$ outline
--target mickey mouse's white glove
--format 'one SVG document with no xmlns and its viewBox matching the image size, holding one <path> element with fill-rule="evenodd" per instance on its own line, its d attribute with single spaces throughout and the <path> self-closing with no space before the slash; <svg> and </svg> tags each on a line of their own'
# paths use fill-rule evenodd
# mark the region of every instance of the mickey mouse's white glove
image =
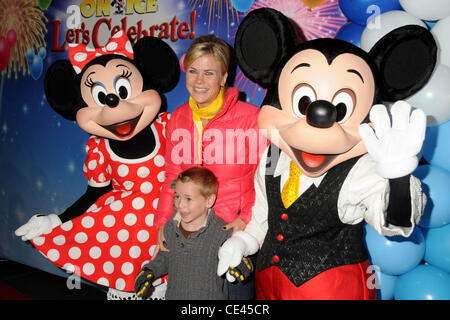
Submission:
<svg viewBox="0 0 450 320">
<path fill-rule="evenodd" d="M 217 275 L 220 276 L 227 272 L 226 276 L 228 281 L 233 282 L 235 281 L 235 277 L 232 276 L 229 272 L 229 268 L 238 266 L 241 262 L 243 257 L 256 253 L 259 249 L 259 245 L 256 239 L 245 231 L 237 231 L 233 236 L 226 240 L 219 250 L 218 254 L 219 260 L 217 271 Z"/>
<path fill-rule="evenodd" d="M 55 214 L 51 214 L 46 216 L 38 214 L 31 217 L 27 223 L 18 228 L 15 232 L 16 236 L 21 236 L 21 239 L 24 241 L 30 240 L 43 234 L 49 234 L 53 229 L 61 224 L 60 218 Z"/>
<path fill-rule="evenodd" d="M 362 140 L 367 148 L 369 154 L 377 164 L 377 171 L 383 178 L 392 179 L 402 177 L 412 173 L 416 168 L 418 164 L 418 158 L 417 156 L 421 149 L 425 137 L 426 125 L 426 114 L 420 109 L 416 109 L 411 114 L 411 107 L 406 101 L 398 101 L 391 106 L 392 125 L 387 111 L 385 105 L 374 105 L 370 112 L 370 120 L 375 128 L 373 129 L 367 124 L 361 124 L 359 128 L 359 133 Z"/>
</svg>

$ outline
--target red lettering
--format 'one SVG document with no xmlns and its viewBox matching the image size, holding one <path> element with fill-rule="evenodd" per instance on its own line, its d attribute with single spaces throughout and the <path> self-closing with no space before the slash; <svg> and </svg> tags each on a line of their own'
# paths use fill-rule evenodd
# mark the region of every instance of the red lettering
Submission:
<svg viewBox="0 0 450 320">
<path fill-rule="evenodd" d="M 92 41 L 95 48 L 101 47 L 100 46 L 100 44 L 98 42 L 98 35 L 101 24 L 105 23 L 110 31 L 111 29 L 111 19 L 102 18 L 97 21 L 97 22 L 94 26 L 92 34 Z"/>
<path fill-rule="evenodd" d="M 184 22 L 179 25 L 177 33 L 178 33 L 178 37 L 181 39 L 186 39 L 190 34 L 189 35 L 190 28 L 188 23 L 186 22 Z M 184 34 L 185 31 L 187 31 L 189 32 Z"/>
<path fill-rule="evenodd" d="M 178 40 L 178 38 L 176 36 L 176 26 L 179 22 L 180 21 L 176 20 L 176 16 L 175 15 L 170 24 L 171 26 L 171 40 L 174 41 Z"/>
<path fill-rule="evenodd" d="M 61 47 L 60 45 L 59 47 L 59 27 L 61 23 L 59 20 L 54 20 L 53 23 L 53 30 L 54 28 L 53 37 L 53 46 L 51 50 L 52 51 L 60 52 L 65 51 L 66 46 L 66 42 L 65 40 Z"/>
<path fill-rule="evenodd" d="M 160 31 L 161 30 L 158 36 L 160 38 L 166 38 L 166 39 L 170 37 L 170 30 L 169 23 L 162 23 L 159 27 Z"/>
<path fill-rule="evenodd" d="M 196 15 L 196 11 L 194 10 L 192 11 L 191 12 L 191 30 L 190 39 L 192 39 L 195 37 L 194 26 L 195 28 Z"/>
</svg>

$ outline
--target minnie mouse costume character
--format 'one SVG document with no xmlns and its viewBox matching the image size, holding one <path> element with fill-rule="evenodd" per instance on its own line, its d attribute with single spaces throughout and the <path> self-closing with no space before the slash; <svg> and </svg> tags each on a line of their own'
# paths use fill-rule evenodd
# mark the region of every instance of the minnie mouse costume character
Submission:
<svg viewBox="0 0 450 320">
<path fill-rule="evenodd" d="M 16 230 L 16 235 L 22 236 L 22 240 L 31 240 L 35 247 L 57 266 L 76 273 L 88 280 L 108 287 L 117 294 L 134 291 L 134 281 L 142 266 L 152 256 L 157 240 L 157 231 L 152 228 L 160 189 L 165 177 L 164 165 L 165 127 L 169 119 L 169 113 L 160 111 L 167 105 L 163 93 L 172 90 L 179 80 L 180 71 L 177 56 L 169 46 L 159 38 L 145 37 L 137 41 L 134 48 L 123 30 L 113 35 L 104 48 L 92 49 L 80 44 L 69 47 L 69 60 L 60 60 L 51 65 L 45 77 L 45 93 L 50 106 L 58 113 L 69 120 L 75 120 L 82 130 L 92 134 L 86 145 L 87 155 L 83 171 L 88 181 L 87 190 L 76 202 L 60 215 L 35 215 L 25 224 Z M 165 284 L 155 291 L 154 297 L 164 297 Z"/>
<path fill-rule="evenodd" d="M 415 26 L 405 26 L 388 33 L 368 53 L 349 43 L 335 39 L 318 39 L 297 44 L 294 30 L 287 18 L 277 11 L 265 8 L 251 11 L 242 22 L 236 36 L 235 47 L 239 65 L 247 77 L 268 89 L 258 120 L 259 127 L 267 130 L 267 135 L 272 143 L 265 152 L 255 175 L 256 200 L 251 220 L 244 231 L 238 232 L 223 245 L 219 252 L 218 275 L 222 274 L 239 263 L 242 256 L 253 254 L 260 249 L 256 265 L 255 286 L 257 299 L 375 299 L 376 292 L 368 288 L 368 255 L 363 240 L 363 225 L 366 221 L 381 234 L 409 236 L 422 215 L 426 200 L 419 180 L 411 175 L 418 163 L 417 155 L 423 143 L 426 126 L 426 117 L 422 110 L 413 110 L 405 101 L 398 101 L 416 92 L 428 81 L 436 62 L 436 43 L 428 30 Z M 385 107 L 377 103 L 382 101 L 396 101 L 391 108 L 392 123 Z"/>
</svg>

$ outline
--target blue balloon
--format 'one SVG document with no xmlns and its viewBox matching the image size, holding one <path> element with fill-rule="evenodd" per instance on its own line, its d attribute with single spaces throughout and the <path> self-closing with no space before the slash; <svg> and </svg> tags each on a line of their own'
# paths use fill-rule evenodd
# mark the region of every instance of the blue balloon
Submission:
<svg viewBox="0 0 450 320">
<path fill-rule="evenodd" d="M 41 47 L 39 50 L 38 54 L 39 56 L 42 60 L 45 59 L 45 58 L 47 54 L 46 48 L 45 47 Z"/>
<path fill-rule="evenodd" d="M 450 150 L 449 146 L 450 136 L 450 121 L 446 122 L 436 126 L 427 126 L 426 134 L 422 150 L 423 157 L 431 164 L 443 168 L 450 172 Z"/>
<path fill-rule="evenodd" d="M 337 39 L 344 40 L 353 44 L 359 47 L 360 47 L 360 44 L 361 36 L 365 28 L 364 26 L 351 22 L 349 22 L 342 26 L 338 32 L 335 37 Z"/>
<path fill-rule="evenodd" d="M 450 224 L 447 224 L 446 226 L 438 228 L 432 228 L 424 230 L 425 238 L 425 243 L 426 247 L 424 260 L 430 264 L 443 270 L 450 273 Z"/>
<path fill-rule="evenodd" d="M 450 300 L 450 274 L 440 269 L 430 265 L 419 265 L 411 271 L 400 276 L 399 277 L 396 284 L 394 296 L 396 300 Z"/>
<path fill-rule="evenodd" d="M 33 79 L 36 80 L 41 76 L 43 69 L 43 64 L 42 59 L 38 56 L 40 55 L 35 55 L 32 61 L 30 68 L 30 72 Z"/>
<path fill-rule="evenodd" d="M 425 251 L 425 243 L 423 235 L 419 228 L 415 228 L 412 234 L 407 238 L 401 236 L 385 237 L 381 235 L 370 226 L 371 225 L 365 224 L 365 242 L 370 258 L 372 265 L 378 266 L 382 272 L 388 275 L 399 275 L 409 271 L 415 267 L 422 261 Z"/>
<path fill-rule="evenodd" d="M 247 12 L 251 7 L 254 1 L 255 0 L 231 0 L 231 3 L 234 8 L 238 11 L 243 12 Z"/>
<path fill-rule="evenodd" d="M 33 48 L 28 48 L 25 53 L 26 58 L 29 63 L 30 63 L 30 65 L 33 60 L 34 56 L 34 52 Z"/>
<path fill-rule="evenodd" d="M 339 3 L 341 10 L 346 17 L 351 21 L 364 26 L 366 25 L 368 20 L 382 13 L 394 10 L 402 10 L 398 0 L 340 0 Z"/>
<path fill-rule="evenodd" d="M 397 282 L 398 276 L 396 276 L 388 275 L 378 270 L 375 274 L 377 279 L 377 295 L 379 300 L 392 300 L 394 296 L 394 290 Z"/>
<path fill-rule="evenodd" d="M 450 172 L 433 165 L 420 165 L 413 173 L 413 175 L 420 179 L 422 183 L 422 188 L 427 197 L 427 201 L 424 213 L 419 223 L 420 227 L 433 228 L 442 227 L 450 222 L 450 198 L 449 194 L 450 186 Z"/>
</svg>

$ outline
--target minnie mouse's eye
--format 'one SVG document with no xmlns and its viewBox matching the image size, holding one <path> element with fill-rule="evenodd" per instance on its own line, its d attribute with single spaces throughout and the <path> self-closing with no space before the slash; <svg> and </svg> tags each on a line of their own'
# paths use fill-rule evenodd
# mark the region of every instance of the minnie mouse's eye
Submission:
<svg viewBox="0 0 450 320">
<path fill-rule="evenodd" d="M 316 96 L 314 90 L 309 85 L 305 84 L 300 84 L 296 89 L 293 95 L 292 102 L 293 112 L 297 117 L 302 118 L 306 116 L 306 111 L 309 105 L 316 100 Z"/>
<path fill-rule="evenodd" d="M 94 100 L 98 105 L 103 107 L 105 105 L 105 101 L 106 95 L 107 94 L 106 90 L 102 85 L 98 84 L 94 84 L 94 85 L 92 88 L 91 92 Z"/>
<path fill-rule="evenodd" d="M 128 99 L 131 95 L 131 85 L 128 79 L 126 78 L 121 78 L 116 82 L 115 87 L 115 89 L 117 93 L 122 100 L 124 100 Z"/>
<path fill-rule="evenodd" d="M 349 89 L 345 89 L 338 92 L 335 96 L 332 101 L 336 108 L 337 114 L 336 122 L 342 123 L 349 119 L 353 111 L 355 103 L 355 96 L 352 90 Z"/>
</svg>

